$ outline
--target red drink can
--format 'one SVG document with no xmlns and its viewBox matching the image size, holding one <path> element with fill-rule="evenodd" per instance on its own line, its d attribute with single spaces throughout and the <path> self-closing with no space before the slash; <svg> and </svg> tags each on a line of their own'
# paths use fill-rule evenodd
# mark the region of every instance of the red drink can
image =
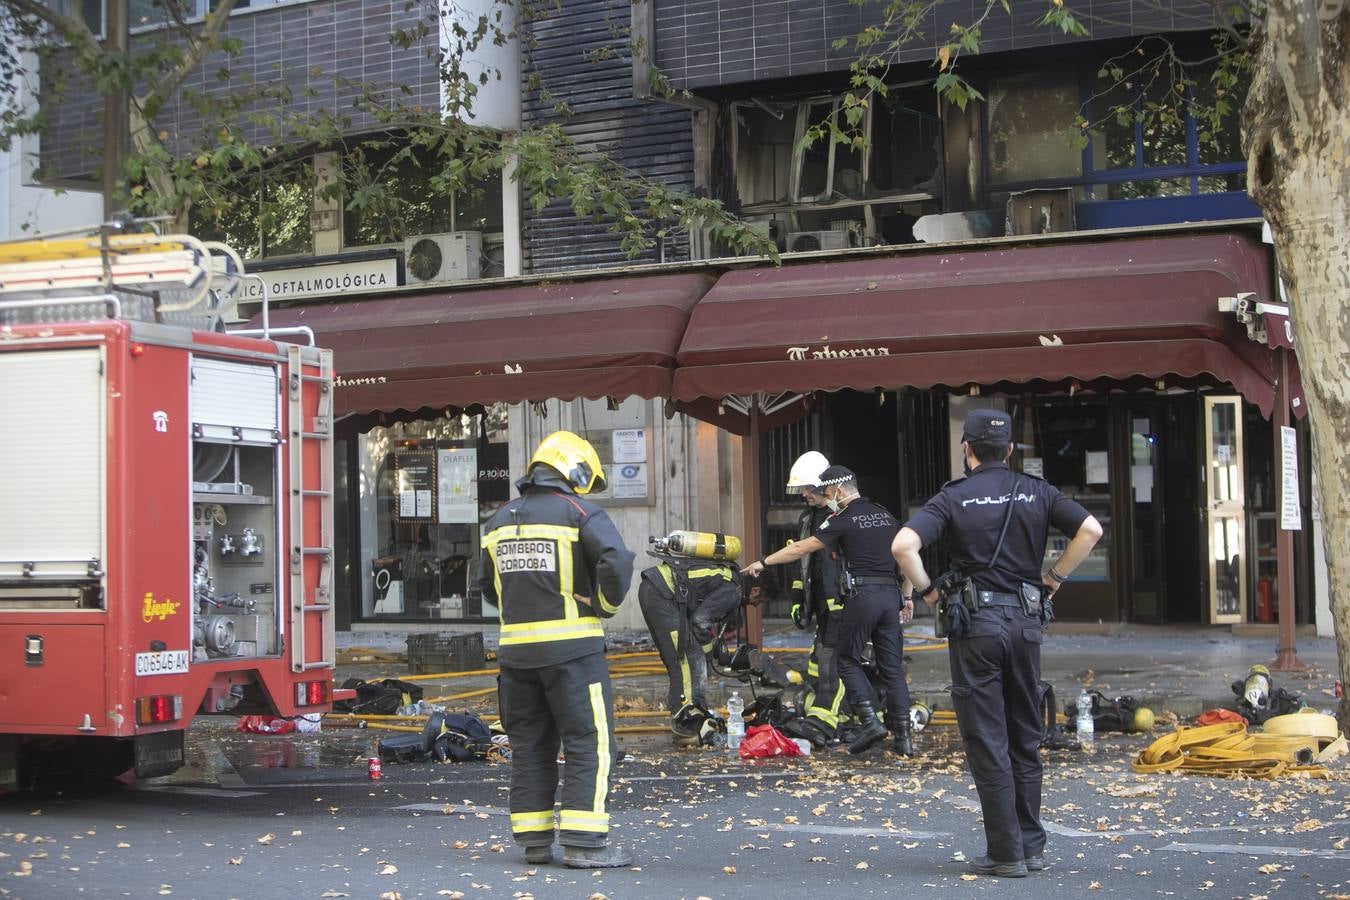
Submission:
<svg viewBox="0 0 1350 900">
<path fill-rule="evenodd" d="M 368 778 L 372 780 L 377 780 L 381 778 L 382 774 L 382 767 L 380 758 L 377 756 L 371 756 L 368 760 Z"/>
</svg>

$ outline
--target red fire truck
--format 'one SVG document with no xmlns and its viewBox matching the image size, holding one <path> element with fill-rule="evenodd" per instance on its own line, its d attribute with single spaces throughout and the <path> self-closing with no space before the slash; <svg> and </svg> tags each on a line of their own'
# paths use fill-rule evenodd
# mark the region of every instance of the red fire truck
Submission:
<svg viewBox="0 0 1350 900">
<path fill-rule="evenodd" d="M 183 764 L 184 732 L 195 715 L 257 713 L 288 716 L 329 710 L 333 664 L 332 353 L 270 332 L 227 333 L 222 325 L 249 278 L 238 256 L 223 245 L 106 227 L 73 236 L 0 244 L 0 786 L 26 785 L 47 761 L 73 756 L 110 774 L 133 768 L 142 776 L 170 773 Z"/>
</svg>

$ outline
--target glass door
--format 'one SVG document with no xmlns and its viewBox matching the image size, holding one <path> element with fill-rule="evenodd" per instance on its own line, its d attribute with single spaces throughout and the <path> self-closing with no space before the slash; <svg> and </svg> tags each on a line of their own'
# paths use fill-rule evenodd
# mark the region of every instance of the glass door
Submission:
<svg viewBox="0 0 1350 900">
<path fill-rule="evenodd" d="M 1207 397 L 1205 401 L 1205 435 L 1206 525 L 1209 547 L 1209 603 L 1211 624 L 1226 624 L 1246 621 L 1247 580 L 1241 398 L 1235 397 Z"/>
<path fill-rule="evenodd" d="M 1156 404 L 1129 404 L 1124 411 L 1128 424 L 1129 464 L 1128 495 L 1126 499 L 1129 515 L 1131 543 L 1128 607 L 1131 621 L 1157 623 L 1165 620 L 1166 550 L 1164 530 L 1159 439 L 1159 429 L 1155 424 L 1160 416 Z"/>
</svg>

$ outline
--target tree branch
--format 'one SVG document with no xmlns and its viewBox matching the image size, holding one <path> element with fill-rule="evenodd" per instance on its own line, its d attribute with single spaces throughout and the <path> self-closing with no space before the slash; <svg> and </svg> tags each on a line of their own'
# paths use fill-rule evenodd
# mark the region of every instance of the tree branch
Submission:
<svg viewBox="0 0 1350 900">
<path fill-rule="evenodd" d="M 184 80 L 198 67 L 207 51 L 213 47 L 216 36 L 222 31 L 237 0 L 221 0 L 218 6 L 208 14 L 204 21 L 199 34 L 189 41 L 189 47 L 183 58 L 174 69 L 161 79 L 141 101 L 142 105 L 149 108 L 161 108 L 168 99 L 172 97 Z M 191 35 L 191 29 L 185 29 L 185 33 Z"/>
<path fill-rule="evenodd" d="M 97 54 L 102 51 L 96 36 L 81 16 L 70 16 L 61 14 L 43 3 L 32 0 L 4 0 L 14 13 L 38 19 L 45 23 L 60 35 L 62 39 L 74 45 L 78 44 L 80 51 L 86 54 Z"/>
</svg>

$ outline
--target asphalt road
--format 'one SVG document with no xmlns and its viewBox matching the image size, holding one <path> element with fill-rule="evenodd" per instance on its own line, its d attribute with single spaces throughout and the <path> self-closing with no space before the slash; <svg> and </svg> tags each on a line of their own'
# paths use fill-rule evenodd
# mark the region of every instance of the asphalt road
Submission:
<svg viewBox="0 0 1350 900">
<path fill-rule="evenodd" d="M 596 873 L 525 864 L 510 838 L 505 809 L 509 768 L 503 764 L 386 765 L 382 781 L 368 781 L 363 760 L 371 733 L 332 729 L 317 735 L 242 736 L 204 722 L 191 731 L 194 765 L 172 779 L 141 785 L 0 798 L 0 890 L 10 897 L 369 898 L 385 897 L 692 898 L 826 896 L 880 897 L 934 888 L 944 896 L 1297 897 L 1350 896 L 1350 771 L 1342 764 L 1329 780 L 1229 781 L 1189 776 L 1138 776 L 1127 765 L 1145 738 L 1105 736 L 1092 756 L 1058 751 L 1048 756 L 1044 817 L 1051 832 L 1047 871 L 1019 881 L 969 876 L 962 860 L 983 852 L 977 801 L 950 729 L 931 729 L 921 737 L 922 758 L 906 762 L 882 750 L 857 758 L 831 753 L 804 759 L 741 763 L 713 751 L 674 751 L 660 738 L 630 739 L 611 799 L 616 838 L 636 851 L 635 867 Z"/>
</svg>

